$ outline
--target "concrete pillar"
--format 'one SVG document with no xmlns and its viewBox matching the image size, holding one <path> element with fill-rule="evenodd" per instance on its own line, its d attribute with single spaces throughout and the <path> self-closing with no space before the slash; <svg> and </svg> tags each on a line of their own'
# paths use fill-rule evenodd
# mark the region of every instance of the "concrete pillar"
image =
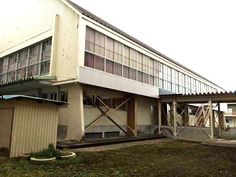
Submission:
<svg viewBox="0 0 236 177">
<path fill-rule="evenodd" d="M 162 109 L 162 105 L 161 101 L 158 101 L 158 132 L 159 136 L 161 133 L 162 119 L 162 112 L 161 107 Z"/>
<path fill-rule="evenodd" d="M 173 132 L 174 136 L 177 136 L 177 114 L 176 105 L 176 101 L 174 100 L 172 105 L 173 109 L 173 124 L 174 128 Z"/>
<path fill-rule="evenodd" d="M 137 136 L 137 97 L 133 97 L 132 99 L 128 101 L 127 119 L 127 125 L 132 129 L 131 131 L 128 127 L 127 130 L 127 135 L 130 136 Z"/>
<path fill-rule="evenodd" d="M 210 118 L 210 128 L 211 136 L 210 134 L 211 139 L 214 139 L 214 126 L 215 128 L 214 123 L 215 125 L 213 112 L 212 105 L 212 101 L 210 97 L 209 104 Z"/>
<path fill-rule="evenodd" d="M 66 139 L 70 139 L 81 140 L 84 136 L 85 131 L 84 128 L 84 116 L 83 97 L 83 89 L 81 85 L 77 84 L 73 84 L 69 86 L 68 87 L 68 100 L 69 104 L 67 108 L 64 108 L 60 109 L 59 114 L 59 124 L 66 125 L 67 125 L 67 134 Z"/>
</svg>

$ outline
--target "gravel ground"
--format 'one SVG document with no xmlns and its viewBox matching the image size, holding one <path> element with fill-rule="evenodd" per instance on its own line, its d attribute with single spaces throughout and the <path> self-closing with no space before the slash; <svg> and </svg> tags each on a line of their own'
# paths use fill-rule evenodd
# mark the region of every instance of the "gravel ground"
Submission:
<svg viewBox="0 0 236 177">
<path fill-rule="evenodd" d="M 149 140 L 143 141 L 130 142 L 117 144 L 107 145 L 93 147 L 89 147 L 83 148 L 74 149 L 71 151 L 78 152 L 94 152 L 103 151 L 119 149 L 128 147 L 133 146 L 145 144 L 152 144 L 168 142 L 174 141 L 174 140 L 166 138 L 162 138 L 164 139 Z"/>
</svg>

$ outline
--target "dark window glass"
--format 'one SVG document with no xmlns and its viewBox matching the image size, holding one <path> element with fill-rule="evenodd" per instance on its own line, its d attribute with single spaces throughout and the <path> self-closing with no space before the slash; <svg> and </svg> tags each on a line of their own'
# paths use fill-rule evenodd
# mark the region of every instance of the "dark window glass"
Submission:
<svg viewBox="0 0 236 177">
<path fill-rule="evenodd" d="M 117 75 L 122 76 L 122 65 L 117 63 L 114 63 L 114 74 Z"/>
<path fill-rule="evenodd" d="M 139 71 L 138 70 L 137 76 L 137 80 L 141 82 L 143 81 L 143 73 Z"/>
<path fill-rule="evenodd" d="M 94 56 L 94 68 L 100 70 L 104 71 L 104 58 L 98 56 Z"/>
<path fill-rule="evenodd" d="M 143 82 L 149 84 L 148 79 L 148 74 L 144 73 L 143 74 Z"/>
<path fill-rule="evenodd" d="M 129 68 L 125 66 L 123 66 L 123 77 L 129 78 Z"/>
<path fill-rule="evenodd" d="M 129 78 L 133 80 L 136 80 L 136 70 L 135 69 L 129 68 Z"/>
<path fill-rule="evenodd" d="M 38 64 L 30 66 L 28 68 L 28 77 L 30 77 L 38 75 Z"/>
<path fill-rule="evenodd" d="M 106 72 L 111 73 L 113 73 L 113 65 L 114 63 L 112 61 L 106 60 Z"/>
<path fill-rule="evenodd" d="M 50 69 L 50 61 L 45 61 L 47 62 L 43 62 L 41 63 L 40 74 L 48 74 Z"/>
<path fill-rule="evenodd" d="M 94 55 L 86 52 L 85 55 L 85 66 L 89 67 L 94 68 Z"/>
</svg>

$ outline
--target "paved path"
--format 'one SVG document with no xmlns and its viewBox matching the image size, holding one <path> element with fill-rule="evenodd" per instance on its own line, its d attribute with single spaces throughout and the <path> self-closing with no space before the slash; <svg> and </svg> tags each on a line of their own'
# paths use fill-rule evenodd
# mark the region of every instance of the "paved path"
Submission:
<svg viewBox="0 0 236 177">
<path fill-rule="evenodd" d="M 215 139 L 209 142 L 205 142 L 201 144 L 206 145 L 215 146 L 228 147 L 232 147 L 236 148 L 236 140 L 232 140 L 220 139 Z"/>
<path fill-rule="evenodd" d="M 174 140 L 166 138 L 161 138 L 163 139 L 148 140 L 142 141 L 130 142 L 117 144 L 107 145 L 92 147 L 80 148 L 71 150 L 75 152 L 91 152 L 104 151 L 118 149 L 124 148 L 137 145 L 150 144 L 152 144 L 161 143 L 174 141 Z"/>
</svg>

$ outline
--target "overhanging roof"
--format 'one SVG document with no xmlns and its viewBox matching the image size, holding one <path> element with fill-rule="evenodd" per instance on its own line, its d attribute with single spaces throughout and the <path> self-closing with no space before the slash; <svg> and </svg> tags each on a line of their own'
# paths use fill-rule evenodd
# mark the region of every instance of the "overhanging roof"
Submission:
<svg viewBox="0 0 236 177">
<path fill-rule="evenodd" d="M 2 95 L 1 97 L 0 95 L 0 99 L 7 100 L 22 99 L 26 99 L 33 100 L 41 102 L 48 102 L 56 104 L 60 106 L 67 105 L 70 103 L 60 101 L 47 99 L 36 97 L 29 96 L 23 95 Z"/>
<path fill-rule="evenodd" d="M 65 0 L 65 1 L 77 10 L 82 14 L 91 19 L 99 23 L 116 32 L 127 38 L 132 41 L 149 50 L 164 58 L 169 61 L 179 66 L 200 77 L 211 83 L 216 86 L 222 89 L 222 90 L 226 90 L 225 89 L 216 84 L 209 80 L 199 74 L 195 72 L 189 68 L 181 64 L 176 61 L 165 55 L 153 48 L 144 43 L 130 35 L 125 32 L 114 26 L 97 16 L 85 9 L 80 6 L 69 0 Z"/>
<path fill-rule="evenodd" d="M 172 103 L 174 100 L 179 103 L 206 103 L 211 99 L 213 103 L 232 103 L 236 102 L 236 92 L 216 92 L 218 93 L 213 93 L 195 94 L 188 94 L 186 95 L 178 94 L 160 95 L 160 101 L 163 103 Z"/>
</svg>

